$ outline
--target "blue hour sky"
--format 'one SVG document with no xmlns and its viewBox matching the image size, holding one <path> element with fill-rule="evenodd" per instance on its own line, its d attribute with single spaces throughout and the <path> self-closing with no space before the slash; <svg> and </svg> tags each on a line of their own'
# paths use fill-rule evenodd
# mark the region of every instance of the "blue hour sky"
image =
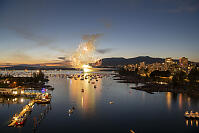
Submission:
<svg viewBox="0 0 199 133">
<path fill-rule="evenodd" d="M 138 56 L 169 57 L 178 58 L 184 56 L 189 58 L 190 60 L 199 62 L 199 1 L 197 0 L 0 0 L 0 64 L 9 63 L 18 64 L 31 63 L 59 62 L 59 57 L 64 57 L 69 58 L 82 40 L 82 35 L 102 34 L 103 35 L 96 40 L 96 46 L 98 50 L 104 52 L 97 53 L 99 57 L 122 57 L 129 58 Z"/>
</svg>

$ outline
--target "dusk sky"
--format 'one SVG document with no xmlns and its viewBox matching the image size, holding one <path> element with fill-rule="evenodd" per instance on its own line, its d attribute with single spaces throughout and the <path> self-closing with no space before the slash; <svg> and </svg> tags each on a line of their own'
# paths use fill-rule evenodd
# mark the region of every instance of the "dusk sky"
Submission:
<svg viewBox="0 0 199 133">
<path fill-rule="evenodd" d="M 97 53 L 101 58 L 108 57 L 122 57 L 129 58 L 139 56 L 165 57 L 179 58 L 183 56 L 188 57 L 190 61 L 195 61 L 199 62 L 199 0 L 0 0 L 0 64 L 11 63 L 15 64 L 57 62 L 61 61 L 58 57 L 64 57 L 69 58 L 71 54 L 75 51 L 81 41 L 83 35 L 100 34 L 102 35 L 96 40 L 96 46 L 98 50 L 104 52 Z"/>
</svg>

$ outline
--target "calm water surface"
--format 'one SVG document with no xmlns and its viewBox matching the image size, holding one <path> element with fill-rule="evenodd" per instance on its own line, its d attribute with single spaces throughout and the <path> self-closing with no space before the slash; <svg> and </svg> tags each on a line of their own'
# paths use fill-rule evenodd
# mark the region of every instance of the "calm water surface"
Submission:
<svg viewBox="0 0 199 133">
<path fill-rule="evenodd" d="M 55 77 L 50 77 L 50 80 L 48 84 L 53 85 L 55 89 L 52 93 L 52 100 L 50 105 L 39 105 L 35 104 L 34 108 L 27 120 L 23 128 L 14 128 L 7 127 L 8 121 L 14 113 L 19 112 L 22 107 L 28 103 L 31 99 L 19 98 L 15 99 L 0 97 L 0 133 L 27 133 L 31 132 L 42 133 L 46 132 L 59 133 L 65 132 L 74 133 L 111 133 L 115 132 L 122 133 L 129 133 L 131 128 L 137 133 L 199 133 L 198 121 L 194 120 L 185 120 L 184 113 L 187 110 L 199 111 L 199 98 L 189 97 L 183 94 L 163 93 L 159 93 L 151 94 L 144 92 L 130 89 L 131 86 L 135 86 L 135 84 L 118 83 L 110 77 L 105 77 L 101 79 L 96 83 L 97 87 L 96 90 L 93 86 L 93 84 L 89 84 L 87 80 L 80 80 L 68 79 L 61 76 L 57 76 Z M 39 120 L 43 112 L 48 112 L 41 121 L 37 129 L 33 131 L 34 121 L 35 119 Z M 68 114 L 68 110 L 73 106 L 77 109 L 70 115 Z M 109 104 L 110 100 L 114 102 L 114 104 Z M 64 72 L 61 73 L 71 73 L 70 71 Z M 81 88 L 85 90 L 83 94 Z"/>
</svg>

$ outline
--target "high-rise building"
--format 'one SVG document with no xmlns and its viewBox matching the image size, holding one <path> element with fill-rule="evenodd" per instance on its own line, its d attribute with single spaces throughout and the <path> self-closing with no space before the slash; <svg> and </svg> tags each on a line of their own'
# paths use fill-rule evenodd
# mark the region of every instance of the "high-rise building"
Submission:
<svg viewBox="0 0 199 133">
<path fill-rule="evenodd" d="M 183 67 L 188 67 L 188 58 L 183 57 L 179 59 L 179 64 Z"/>
<path fill-rule="evenodd" d="M 169 65 L 173 64 L 173 59 L 171 58 L 166 58 L 165 60 L 165 64 L 169 64 Z"/>
<path fill-rule="evenodd" d="M 146 65 L 145 67 L 145 62 L 140 62 L 140 68 L 144 68 L 145 70 Z"/>
</svg>

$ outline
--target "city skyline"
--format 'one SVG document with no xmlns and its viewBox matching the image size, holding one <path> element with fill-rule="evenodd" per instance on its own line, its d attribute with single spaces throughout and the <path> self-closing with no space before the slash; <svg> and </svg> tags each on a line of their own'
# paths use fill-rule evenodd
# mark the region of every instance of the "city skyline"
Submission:
<svg viewBox="0 0 199 133">
<path fill-rule="evenodd" d="M 199 17 L 199 2 L 196 0 L 155 0 L 150 2 L 146 0 L 139 1 L 137 0 L 111 0 L 107 1 L 103 0 L 68 1 L 60 0 L 55 2 L 51 0 L 30 1 L 21 0 L 17 1 L 4 0 L 0 2 L 0 17 L 2 21 L 0 21 L 0 38 L 1 42 L 0 57 L 0 65 L 9 63 L 14 64 L 30 64 L 53 63 L 58 63 L 63 61 L 67 62 L 71 54 L 76 51 L 80 42 L 84 41 L 81 36 L 88 35 L 95 35 L 100 34 L 100 37 L 96 39 L 96 55 L 101 58 L 118 57 L 130 58 L 140 56 L 163 57 L 163 58 L 170 57 L 177 59 L 181 57 L 187 57 L 190 61 L 199 62 L 199 57 L 198 53 L 199 47 L 198 43 L 199 41 Z"/>
</svg>

